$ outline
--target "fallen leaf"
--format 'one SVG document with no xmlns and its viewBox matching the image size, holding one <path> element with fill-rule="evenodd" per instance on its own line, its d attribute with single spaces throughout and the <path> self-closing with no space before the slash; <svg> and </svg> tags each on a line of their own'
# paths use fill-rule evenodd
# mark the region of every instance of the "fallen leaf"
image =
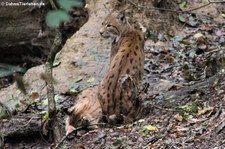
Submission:
<svg viewBox="0 0 225 149">
<path fill-rule="evenodd" d="M 40 96 L 38 92 L 32 92 L 31 95 L 31 99 L 34 100 L 36 99 Z"/>
<path fill-rule="evenodd" d="M 206 121 L 207 119 L 208 118 L 203 118 L 199 119 L 195 118 L 194 117 L 190 115 L 187 119 L 188 123 L 193 124 Z"/>
<path fill-rule="evenodd" d="M 143 132 L 147 133 L 151 131 L 152 133 L 152 131 L 155 132 L 159 130 L 159 128 L 155 126 L 151 125 L 146 125 L 148 126 L 144 126 L 142 129 L 142 133 Z"/>
<path fill-rule="evenodd" d="M 182 132 L 180 131 L 185 132 L 189 130 L 189 128 L 188 127 L 178 126 L 176 127 L 177 131 Z"/>
<path fill-rule="evenodd" d="M 202 115 L 208 112 L 210 112 L 214 110 L 214 107 L 204 107 L 203 109 L 199 109 L 197 115 Z"/>
<path fill-rule="evenodd" d="M 221 15 L 224 19 L 225 17 L 225 13 L 222 13 Z"/>
<path fill-rule="evenodd" d="M 181 114 L 176 114 L 174 117 L 177 121 L 182 122 L 183 120 L 183 116 L 179 115 Z"/>
<path fill-rule="evenodd" d="M 201 33 L 196 33 L 193 37 L 196 39 L 198 39 L 202 37 L 203 37 L 205 36 Z"/>
</svg>

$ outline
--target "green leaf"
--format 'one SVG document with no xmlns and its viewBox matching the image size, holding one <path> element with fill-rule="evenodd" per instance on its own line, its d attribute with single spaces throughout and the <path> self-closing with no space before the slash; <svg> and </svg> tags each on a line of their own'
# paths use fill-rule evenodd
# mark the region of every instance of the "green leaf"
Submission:
<svg viewBox="0 0 225 149">
<path fill-rule="evenodd" d="M 197 113 L 198 111 L 198 104 L 199 103 L 195 102 L 194 103 L 182 106 L 178 106 L 176 109 L 180 111 L 190 112 L 193 113 Z"/>
<path fill-rule="evenodd" d="M 27 72 L 25 71 L 27 70 L 21 67 L 8 64 L 0 63 L 0 77 L 3 77 L 12 75 L 17 72 L 23 73 Z"/>
<path fill-rule="evenodd" d="M 179 14 L 178 18 L 180 19 L 178 20 L 184 23 L 186 22 L 186 20 L 182 14 Z"/>
<path fill-rule="evenodd" d="M 180 3 L 179 6 L 180 9 L 184 8 L 186 5 L 187 4 L 186 1 L 184 1 Z"/>
<path fill-rule="evenodd" d="M 69 11 L 73 8 L 71 7 L 82 7 L 83 5 L 83 1 L 81 0 L 57 0 L 57 2 L 60 6 L 62 8 L 67 11 Z"/>
<path fill-rule="evenodd" d="M 49 116 L 49 113 L 46 111 L 45 115 L 43 116 L 43 120 L 48 120 Z"/>
<path fill-rule="evenodd" d="M 0 122 L 2 119 L 6 119 L 10 117 L 10 115 L 11 115 L 9 110 L 5 105 L 1 104 L 0 105 Z"/>
<path fill-rule="evenodd" d="M 122 146 L 125 142 L 126 141 L 122 138 L 119 138 L 113 142 L 112 145 L 114 148 L 118 148 Z"/>
<path fill-rule="evenodd" d="M 70 17 L 69 14 L 64 11 L 60 10 L 52 10 L 54 11 L 49 11 L 46 16 L 46 22 L 48 26 L 52 28 L 56 28 L 59 27 L 60 23 L 63 22 L 68 22 L 70 21 Z"/>
</svg>

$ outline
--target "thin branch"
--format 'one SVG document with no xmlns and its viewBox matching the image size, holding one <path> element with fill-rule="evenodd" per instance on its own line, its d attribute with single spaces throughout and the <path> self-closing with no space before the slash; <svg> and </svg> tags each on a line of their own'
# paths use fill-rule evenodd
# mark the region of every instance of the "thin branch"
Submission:
<svg viewBox="0 0 225 149">
<path fill-rule="evenodd" d="M 212 1 L 208 0 L 208 3 L 204 5 L 194 8 L 187 10 L 178 11 L 170 9 L 162 8 L 154 7 L 150 7 L 136 4 L 136 3 L 130 0 L 126 0 L 133 5 L 138 8 L 143 8 L 152 9 L 159 10 L 168 11 L 176 13 L 182 13 L 196 11 L 194 10 L 200 9 L 214 3 L 225 3 L 225 1 Z"/>
<path fill-rule="evenodd" d="M 172 109 L 158 106 L 151 103 L 150 105 L 161 110 L 169 111 L 173 112 L 177 112 L 177 110 Z"/>
<path fill-rule="evenodd" d="M 213 3 L 211 2 L 209 2 L 209 3 L 198 7 L 187 10 L 181 11 L 184 12 L 191 12 L 205 7 Z"/>
<path fill-rule="evenodd" d="M 46 81 L 47 87 L 47 91 L 48 105 L 49 119 L 48 123 L 49 121 L 50 126 L 52 129 L 54 141 L 55 145 L 56 144 L 60 141 L 60 135 L 59 126 L 57 118 L 57 114 L 56 105 L 54 98 L 54 89 L 53 82 L 51 81 Z M 56 29 L 54 42 L 53 43 L 51 47 L 50 52 L 47 58 L 47 60 L 45 66 L 45 73 L 50 76 L 52 76 L 52 69 L 54 60 L 57 53 L 60 50 L 62 42 L 62 37 L 61 32 L 57 29 Z"/>
<path fill-rule="evenodd" d="M 54 1 L 55 0 L 49 0 L 51 5 L 53 9 L 57 10 L 58 9 Z"/>
</svg>

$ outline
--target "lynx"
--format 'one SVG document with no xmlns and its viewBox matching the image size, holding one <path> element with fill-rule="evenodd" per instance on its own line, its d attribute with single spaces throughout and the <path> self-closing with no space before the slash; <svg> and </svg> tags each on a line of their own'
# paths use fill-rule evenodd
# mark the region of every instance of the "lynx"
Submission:
<svg viewBox="0 0 225 149">
<path fill-rule="evenodd" d="M 72 114 L 71 116 L 66 118 L 66 133 L 68 134 L 74 130 L 76 126 L 81 126 L 93 124 L 98 123 L 101 117 L 102 116 L 105 121 L 111 123 L 115 123 L 122 122 L 126 123 L 134 121 L 136 119 L 141 107 L 141 100 L 139 97 L 139 89 L 141 82 L 144 70 L 144 41 L 143 34 L 137 30 L 133 29 L 129 24 L 126 19 L 124 13 L 111 13 L 105 20 L 102 24 L 103 28 L 100 30 L 100 34 L 104 37 L 112 39 L 112 43 L 109 69 L 99 86 L 99 87 L 90 88 L 83 91 L 74 105 L 69 110 Z"/>
<path fill-rule="evenodd" d="M 103 37 L 112 39 L 111 57 L 109 69 L 99 86 L 98 93 L 98 98 L 101 105 L 102 111 L 103 116 L 102 117 L 104 121 L 111 123 L 122 123 L 127 123 L 132 122 L 136 119 L 141 107 L 141 100 L 139 97 L 139 90 L 144 71 L 144 38 L 143 34 L 139 31 L 131 27 L 126 18 L 123 12 L 121 13 L 113 13 L 108 16 L 102 24 L 103 26 L 100 31 L 100 33 Z"/>
</svg>

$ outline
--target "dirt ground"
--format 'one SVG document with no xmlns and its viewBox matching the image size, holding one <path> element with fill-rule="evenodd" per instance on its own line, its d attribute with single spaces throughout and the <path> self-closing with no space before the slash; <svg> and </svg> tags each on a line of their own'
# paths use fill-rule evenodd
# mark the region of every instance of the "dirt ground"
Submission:
<svg viewBox="0 0 225 149">
<path fill-rule="evenodd" d="M 114 149 L 143 149 L 151 148 L 156 149 L 173 148 L 220 149 L 225 148 L 225 77 L 224 79 L 225 66 L 225 3 L 213 3 L 204 7 L 191 12 L 179 13 L 179 11 L 191 10 L 207 3 L 206 1 L 200 0 L 190 0 L 185 4 L 181 2 L 165 0 L 153 0 L 150 2 L 147 0 L 127 0 L 125 1 L 120 1 L 115 5 L 115 9 L 125 9 L 128 15 L 130 23 L 136 27 L 141 28 L 145 33 L 146 42 L 145 43 L 145 73 L 143 81 L 143 94 L 144 100 L 143 115 L 141 119 L 131 124 L 119 126 L 108 126 L 86 132 L 80 131 L 69 136 L 61 142 L 60 148 L 101 149 L 99 148 Z M 46 105 L 39 102 L 34 102 L 24 106 L 15 112 L 10 119 L 5 119 L 1 122 L 0 145 L 4 143 L 4 149 L 18 148 L 23 149 L 49 148 L 51 145 L 51 135 L 45 130 L 41 129 L 45 125 L 44 120 Z M 62 92 L 56 95 L 58 103 L 61 133 L 65 135 L 64 122 L 65 110 L 72 105 L 77 95 L 69 95 L 77 85 L 84 85 L 79 83 L 83 78 L 77 77 L 73 87 L 69 92 Z M 95 49 L 91 49 L 90 53 L 98 55 L 95 58 L 104 63 L 107 63 L 108 56 L 102 54 L 99 60 L 98 54 Z M 95 80 L 89 80 L 92 85 L 98 83 L 102 76 Z M 79 62 L 79 66 L 83 68 L 83 61 L 75 61 Z M 99 16 L 99 20 L 104 19 Z M 10 129 L 12 133 L 8 133 Z M 46 135 L 42 134 L 46 131 Z M 157 7 L 161 9 L 152 8 Z"/>
</svg>

